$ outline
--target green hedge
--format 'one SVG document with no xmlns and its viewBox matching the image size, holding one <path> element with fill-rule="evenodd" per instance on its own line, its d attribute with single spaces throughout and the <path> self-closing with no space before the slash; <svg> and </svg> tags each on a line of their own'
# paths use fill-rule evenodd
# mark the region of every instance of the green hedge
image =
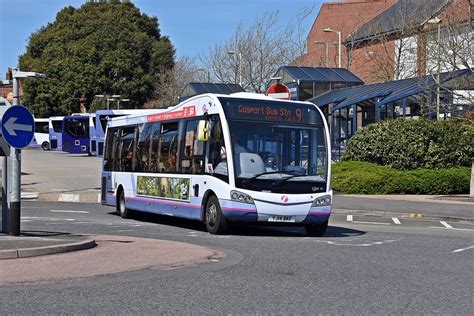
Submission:
<svg viewBox="0 0 474 316">
<path fill-rule="evenodd" d="M 395 168 L 408 170 L 420 168 L 443 169 L 461 166 L 471 167 L 471 160 L 474 156 L 474 125 L 457 120 L 443 121 L 431 121 L 423 120 L 390 120 L 369 125 L 359 130 L 348 142 L 347 151 L 342 160 L 364 161 Z"/>
<path fill-rule="evenodd" d="M 335 191 L 347 194 L 461 194 L 469 192 L 470 178 L 471 168 L 462 167 L 440 170 L 421 169 L 411 170 L 398 170 L 390 167 L 377 165 L 365 162 L 348 161 L 333 164 L 332 169 L 332 186 Z"/>
</svg>

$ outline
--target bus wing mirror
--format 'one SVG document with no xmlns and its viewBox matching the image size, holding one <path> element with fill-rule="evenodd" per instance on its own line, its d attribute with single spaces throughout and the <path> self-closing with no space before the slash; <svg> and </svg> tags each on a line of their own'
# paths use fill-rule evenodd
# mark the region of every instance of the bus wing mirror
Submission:
<svg viewBox="0 0 474 316">
<path fill-rule="evenodd" d="M 209 137 L 209 127 L 210 125 L 208 121 L 206 120 L 200 120 L 198 123 L 198 140 L 201 141 L 207 141 Z"/>
</svg>

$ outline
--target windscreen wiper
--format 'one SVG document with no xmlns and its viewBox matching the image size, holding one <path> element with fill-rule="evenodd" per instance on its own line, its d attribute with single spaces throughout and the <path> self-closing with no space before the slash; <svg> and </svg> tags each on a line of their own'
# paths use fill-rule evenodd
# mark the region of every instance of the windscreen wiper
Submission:
<svg viewBox="0 0 474 316">
<path fill-rule="evenodd" d="M 244 180 L 243 179 L 243 184 L 246 185 L 252 182 L 258 178 L 263 175 L 276 174 L 288 174 L 294 172 L 292 171 L 269 171 L 271 172 L 266 172 L 258 174 Z M 296 176 L 298 175 L 290 175 L 290 177 Z"/>
<path fill-rule="evenodd" d="M 272 187 L 278 187 L 282 185 L 289 180 L 296 177 L 307 176 L 305 175 L 299 174 L 295 174 L 279 180 L 272 183 Z"/>
</svg>

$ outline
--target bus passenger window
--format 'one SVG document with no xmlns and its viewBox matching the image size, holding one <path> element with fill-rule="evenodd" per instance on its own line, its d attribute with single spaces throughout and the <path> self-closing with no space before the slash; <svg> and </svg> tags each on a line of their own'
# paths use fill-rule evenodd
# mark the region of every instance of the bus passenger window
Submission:
<svg viewBox="0 0 474 316">
<path fill-rule="evenodd" d="M 181 173 L 202 174 L 204 167 L 204 141 L 200 141 L 197 136 L 198 120 L 191 120 L 186 123 L 186 128 L 184 138 L 184 145 L 182 154 L 181 167 Z"/>
<path fill-rule="evenodd" d="M 128 172 L 132 171 L 132 163 L 134 147 L 134 141 L 135 127 L 125 127 L 121 129 L 121 134 L 119 139 L 120 161 L 120 171 L 124 172 Z"/>
<path fill-rule="evenodd" d="M 159 141 L 159 160 L 158 165 L 159 171 L 164 173 L 169 172 L 176 172 L 177 158 L 178 132 L 178 122 L 172 123 L 166 123 L 161 125 L 161 131 Z"/>
</svg>

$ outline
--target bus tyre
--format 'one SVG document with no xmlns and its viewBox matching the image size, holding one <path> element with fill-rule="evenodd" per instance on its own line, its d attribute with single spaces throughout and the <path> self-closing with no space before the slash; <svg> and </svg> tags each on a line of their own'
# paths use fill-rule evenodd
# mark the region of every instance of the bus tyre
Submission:
<svg viewBox="0 0 474 316">
<path fill-rule="evenodd" d="M 129 209 L 126 206 L 125 202 L 125 198 L 124 191 L 122 190 L 120 190 L 117 206 L 117 213 L 123 218 L 128 218 L 129 213 Z"/>
<path fill-rule="evenodd" d="M 323 222 L 325 223 L 315 224 L 311 224 L 305 225 L 306 234 L 312 237 L 320 237 L 324 235 L 327 229 L 328 225 L 328 221 Z"/>
<path fill-rule="evenodd" d="M 222 213 L 218 200 L 216 196 L 212 195 L 209 198 L 206 204 L 205 213 L 205 221 L 206 227 L 209 233 L 214 234 L 222 234 L 226 232 L 228 227 L 228 223 Z"/>
<path fill-rule="evenodd" d="M 45 151 L 49 150 L 49 143 L 45 141 L 45 142 L 42 143 L 41 148 Z"/>
</svg>

